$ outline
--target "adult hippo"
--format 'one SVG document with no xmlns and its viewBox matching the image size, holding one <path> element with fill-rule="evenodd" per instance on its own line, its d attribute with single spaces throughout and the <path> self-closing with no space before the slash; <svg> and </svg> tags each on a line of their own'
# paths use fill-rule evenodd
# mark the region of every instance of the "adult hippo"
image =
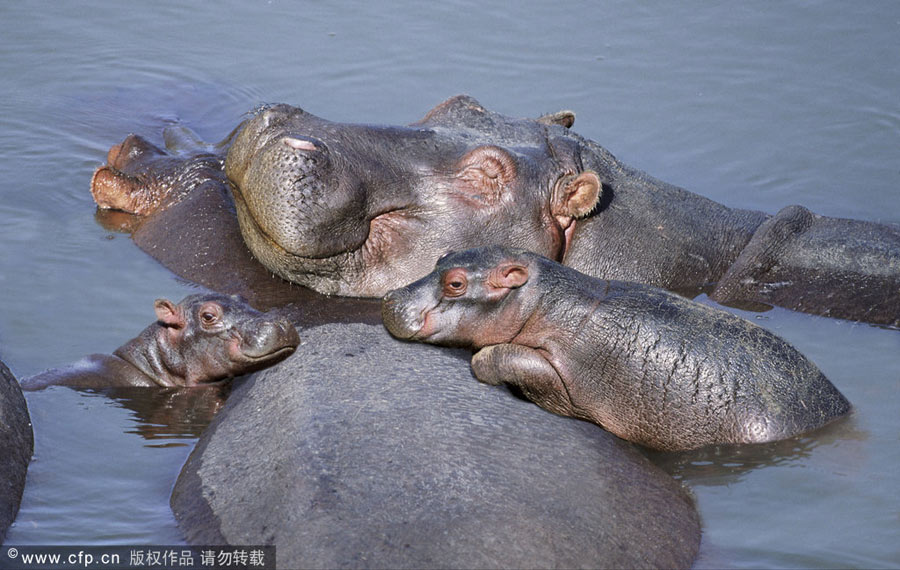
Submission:
<svg viewBox="0 0 900 570">
<path fill-rule="evenodd" d="M 157 319 L 136 337 L 114 351 L 112 355 L 98 354 L 89 356 L 69 367 L 49 370 L 26 379 L 21 384 L 25 390 L 39 390 L 54 384 L 80 388 L 147 387 L 189 388 L 208 385 L 269 366 L 285 358 L 295 350 L 300 341 L 294 325 L 284 317 L 269 313 L 260 313 L 244 303 L 240 298 L 215 294 L 193 294 L 176 304 L 161 298 L 154 303 Z"/>
<path fill-rule="evenodd" d="M 592 425 L 549 414 L 504 390 L 482 385 L 472 378 L 464 352 L 395 340 L 380 325 L 330 324 L 305 330 L 305 341 L 291 358 L 250 377 L 235 388 L 225 406 L 200 439 L 177 480 L 170 503 L 187 541 L 193 544 L 276 544 L 278 568 L 689 568 L 698 550 L 701 527 L 691 497 L 677 481 L 653 465 L 633 446 Z"/>
<path fill-rule="evenodd" d="M 634 281 L 672 289 L 707 287 L 712 298 L 723 303 L 765 302 L 812 313 L 900 326 L 900 227 L 818 216 L 796 205 L 771 216 L 757 211 L 733 209 L 657 180 L 623 164 L 597 144 L 570 131 L 575 115 L 565 111 L 534 120 L 510 118 L 487 110 L 470 97 L 457 96 L 436 107 L 419 122 L 405 128 L 333 123 L 286 104 L 261 108 L 237 130 L 225 161 L 243 237 L 253 254 L 267 267 L 285 279 L 327 294 L 375 297 L 427 274 L 439 256 L 448 251 L 495 244 L 529 249 L 596 277 Z M 99 168 L 91 188 L 101 207 L 126 208 L 131 198 L 109 200 L 103 196 L 147 192 L 147 186 L 169 191 L 167 176 L 142 174 L 141 155 L 128 155 L 122 164 Z"/>
<path fill-rule="evenodd" d="M 471 362 L 475 377 L 488 384 L 510 383 L 539 405 L 556 413 L 592 421 L 624 439 L 658 450 L 674 451 L 721 444 L 758 443 L 788 438 L 820 427 L 849 412 L 850 404 L 810 360 L 773 333 L 735 316 L 652 286 L 593 278 L 530 252 L 493 246 L 444 255 L 429 276 L 385 296 L 383 317 L 386 328 L 398 338 L 477 350 Z"/>
<path fill-rule="evenodd" d="M 33 454 L 33 435 L 27 406 L 18 382 L 4 363 L 0 360 L 0 543 L 2 543 L 7 529 L 14 520 L 18 511 L 25 484 L 27 468 Z"/>
<path fill-rule="evenodd" d="M 262 310 L 278 307 L 282 313 L 307 327 L 328 322 L 357 322 L 380 323 L 379 302 L 367 299 L 333 298 L 327 301 L 327 310 L 322 309 L 325 296 L 274 276 L 251 255 L 240 233 L 233 203 L 222 166 L 221 149 L 227 148 L 232 135 L 217 145 L 206 145 L 184 127 L 170 126 L 163 131 L 165 150 L 136 135 L 130 135 L 109 150 L 106 165 L 95 171 L 90 188 L 99 207 L 96 217 L 99 223 L 112 231 L 128 231 L 138 246 L 182 278 L 224 294 L 240 294 L 252 306 Z"/>
<path fill-rule="evenodd" d="M 732 209 L 654 179 L 623 164 L 601 146 L 570 131 L 574 115 L 564 112 L 534 120 L 510 118 L 487 110 L 470 97 L 459 96 L 440 105 L 411 127 L 381 127 L 332 123 L 293 107 L 278 105 L 261 110 L 238 132 L 224 165 L 233 187 L 242 234 L 254 255 L 277 274 L 320 291 L 340 295 L 377 296 L 427 273 L 436 259 L 447 251 L 496 244 L 520 247 L 560 261 L 584 273 L 602 278 L 634 281 L 670 289 L 695 288 L 718 282 L 711 296 L 720 302 L 754 301 L 882 324 L 900 325 L 900 227 L 817 216 L 800 207 L 790 207 L 771 217 L 761 212 Z"/>
</svg>

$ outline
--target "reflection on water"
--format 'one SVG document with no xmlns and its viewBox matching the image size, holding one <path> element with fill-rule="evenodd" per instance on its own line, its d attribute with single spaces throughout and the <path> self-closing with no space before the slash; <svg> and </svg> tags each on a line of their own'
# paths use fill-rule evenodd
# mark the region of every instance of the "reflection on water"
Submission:
<svg viewBox="0 0 900 570">
<path fill-rule="evenodd" d="M 187 389 L 117 388 L 97 391 L 131 413 L 131 419 L 135 425 L 124 433 L 136 434 L 148 441 L 147 446 L 192 445 L 224 404 L 232 387 L 232 382 L 225 382 L 212 386 L 204 386 Z"/>
<path fill-rule="evenodd" d="M 514 116 L 536 116 L 568 107 L 578 113 L 574 130 L 605 145 L 622 160 L 657 177 L 733 206 L 774 212 L 795 202 L 827 215 L 900 223 L 900 157 L 900 8 L 895 4 L 834 2 L 724 3 L 700 7 L 668 2 L 533 4 L 512 11 L 471 2 L 321 3 L 113 3 L 88 0 L 41 9 L 30 3 L 4 2 L 0 8 L 0 342 L 0 355 L 20 378 L 77 360 L 86 354 L 109 352 L 143 328 L 155 297 L 181 298 L 196 290 L 137 249 L 130 238 L 99 226 L 88 190 L 91 174 L 112 146 L 133 131 L 162 146 L 162 128 L 177 122 L 193 128 L 205 140 L 220 140 L 254 107 L 263 102 L 290 102 L 331 120 L 407 124 L 450 95 L 469 92 L 489 108 Z M 764 314 L 739 313 L 789 340 L 816 362 L 856 407 L 852 419 L 784 444 L 653 457 L 694 492 L 705 525 L 699 567 L 896 567 L 900 556 L 900 453 L 897 412 L 900 407 L 900 333 L 774 309 Z M 37 443 L 20 516 L 7 535 L 8 544 L 178 543 L 182 540 L 168 506 L 169 492 L 205 417 L 169 413 L 166 398 L 114 398 L 62 388 L 27 394 Z M 319 299 L 310 295 L 297 303 L 311 321 L 324 318 Z"/>
<path fill-rule="evenodd" d="M 76 390 L 66 387 L 53 387 L 26 394 L 35 434 L 35 453 L 27 475 L 26 491 L 18 518 L 7 534 L 6 544 L 182 544 L 183 540 L 168 506 L 168 498 L 181 466 L 197 439 L 220 407 L 230 387 L 223 385 L 193 390 L 140 389 Z"/>
<path fill-rule="evenodd" d="M 817 448 L 841 446 L 842 454 L 853 453 L 853 442 L 866 442 L 867 434 L 855 426 L 854 418 L 852 414 L 813 432 L 784 440 L 759 444 L 711 446 L 691 451 L 673 452 L 646 451 L 646 455 L 657 465 L 690 487 L 704 486 L 731 485 L 739 482 L 751 471 L 763 468 L 801 466 L 808 461 Z"/>
</svg>

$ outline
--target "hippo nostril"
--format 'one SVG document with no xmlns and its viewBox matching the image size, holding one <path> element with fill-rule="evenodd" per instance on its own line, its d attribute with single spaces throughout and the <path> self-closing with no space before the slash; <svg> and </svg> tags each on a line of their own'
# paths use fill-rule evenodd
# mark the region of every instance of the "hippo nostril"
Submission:
<svg viewBox="0 0 900 570">
<path fill-rule="evenodd" d="M 312 141 L 291 137 L 286 137 L 282 140 L 287 146 L 295 150 L 308 151 L 316 151 L 317 147 Z"/>
</svg>

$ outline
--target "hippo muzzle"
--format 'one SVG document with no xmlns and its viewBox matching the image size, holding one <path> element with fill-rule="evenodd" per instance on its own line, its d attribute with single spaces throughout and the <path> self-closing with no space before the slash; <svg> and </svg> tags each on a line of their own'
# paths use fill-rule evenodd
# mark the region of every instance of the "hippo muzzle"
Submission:
<svg viewBox="0 0 900 570">
<path fill-rule="evenodd" d="M 274 319 L 267 313 L 264 319 L 260 319 L 251 326 L 245 327 L 239 336 L 239 359 L 251 362 L 265 363 L 276 360 L 280 360 L 293 352 L 300 343 L 300 338 L 294 326 L 285 318 Z"/>
<path fill-rule="evenodd" d="M 299 110 L 291 114 L 281 105 L 261 112 L 248 122 L 237 138 L 226 160 L 226 173 L 231 181 L 241 227 L 253 226 L 253 231 L 287 255 L 314 259 L 328 257 L 359 248 L 368 236 L 366 191 L 349 166 L 341 163 L 341 153 L 333 151 L 323 140 L 304 133 L 302 119 L 310 116 Z M 293 115 L 295 122 L 287 121 Z"/>
<path fill-rule="evenodd" d="M 414 283 L 406 287 L 396 289 L 388 293 L 382 300 L 382 319 L 385 327 L 395 337 L 406 340 L 420 340 L 422 330 L 425 325 L 427 314 L 434 306 L 435 302 L 426 303 L 422 296 L 422 289 L 417 289 Z"/>
</svg>

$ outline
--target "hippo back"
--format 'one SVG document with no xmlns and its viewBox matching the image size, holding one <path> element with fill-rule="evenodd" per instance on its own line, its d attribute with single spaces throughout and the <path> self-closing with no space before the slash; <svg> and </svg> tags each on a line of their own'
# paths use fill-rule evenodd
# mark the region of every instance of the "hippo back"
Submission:
<svg viewBox="0 0 900 570">
<path fill-rule="evenodd" d="M 4 363 L 0 361 L 0 543 L 2 543 L 6 530 L 16 517 L 25 483 L 26 471 L 33 452 L 33 435 L 26 403 L 18 383 Z"/>
<path fill-rule="evenodd" d="M 324 326 L 304 331 L 305 342 L 291 358 L 240 385 L 200 441 L 180 475 L 172 497 L 172 507 L 190 543 L 277 544 L 278 566 L 331 567 L 688 567 L 699 546 L 699 520 L 692 501 L 682 487 L 627 444 L 593 425 L 549 414 L 503 390 L 479 384 L 470 374 L 467 353 L 393 340 L 381 327 L 358 324 Z"/>
</svg>

